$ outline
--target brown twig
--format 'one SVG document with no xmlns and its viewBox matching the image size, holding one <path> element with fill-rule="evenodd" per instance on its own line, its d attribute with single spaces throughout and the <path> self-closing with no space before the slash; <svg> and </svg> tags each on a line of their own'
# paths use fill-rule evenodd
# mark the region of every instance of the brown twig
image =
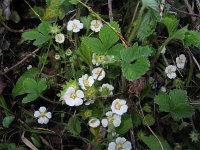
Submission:
<svg viewBox="0 0 200 150">
<path fill-rule="evenodd" d="M 29 54 L 24 58 L 20 61 L 8 69 L 4 72 L 2 73 L 0 72 L 3 76 L 4 75 L 12 70 L 18 66 L 30 57 L 34 55 L 32 54 L 34 54 L 40 50 L 42 48 L 40 47 L 34 50 L 34 51 Z"/>
<path fill-rule="evenodd" d="M 188 1 L 189 0 L 183 0 L 186 5 L 188 10 L 190 14 L 194 14 L 194 12 L 191 6 Z M 194 22 L 196 19 L 195 17 L 191 16 L 192 21 Z"/>
<path fill-rule="evenodd" d="M 12 29 L 9 27 L 3 22 L 1 23 L 6 29 L 7 30 L 10 32 L 17 33 L 21 33 L 26 32 L 31 30 L 33 29 L 24 29 L 18 30 Z"/>
<path fill-rule="evenodd" d="M 200 15 L 199 14 L 189 13 L 182 10 L 176 9 L 178 8 L 173 7 L 174 9 L 175 10 L 179 12 L 184 13 L 184 14 L 196 17 L 200 17 Z"/>
<path fill-rule="evenodd" d="M 112 8 L 112 0 L 108 0 L 108 4 L 109 16 L 110 21 L 113 21 L 113 17 Z"/>
</svg>

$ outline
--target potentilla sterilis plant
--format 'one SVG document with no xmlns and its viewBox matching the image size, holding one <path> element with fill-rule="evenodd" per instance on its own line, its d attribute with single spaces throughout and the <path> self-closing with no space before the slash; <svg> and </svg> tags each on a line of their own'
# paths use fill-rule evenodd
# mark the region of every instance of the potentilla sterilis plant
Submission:
<svg viewBox="0 0 200 150">
<path fill-rule="evenodd" d="M 83 91 L 79 90 L 75 90 L 77 89 L 74 87 L 69 87 L 65 93 L 64 92 L 63 98 L 66 104 L 70 106 L 79 106 L 83 104 L 83 101 L 84 95 Z"/>
<path fill-rule="evenodd" d="M 117 114 L 120 115 L 121 115 L 127 112 L 128 108 L 128 107 L 125 100 L 121 99 L 115 99 L 112 103 L 111 108 L 112 112 Z"/>
<path fill-rule="evenodd" d="M 64 43 L 65 39 L 65 38 L 64 34 L 60 33 L 55 35 L 55 40 L 56 42 L 61 44 Z"/>
<path fill-rule="evenodd" d="M 92 70 L 92 77 L 96 80 L 101 81 L 105 76 L 105 72 L 103 68 L 99 67 Z"/>
<path fill-rule="evenodd" d="M 91 87 L 94 83 L 94 78 L 92 76 L 88 76 L 88 74 L 83 75 L 80 79 L 79 77 L 79 84 L 83 90 L 87 90 L 87 87 Z"/>
<path fill-rule="evenodd" d="M 108 111 L 106 114 L 107 118 L 103 119 L 102 120 L 101 122 L 103 127 L 114 126 L 115 127 L 119 127 L 121 123 L 121 116 L 113 113 L 112 111 Z"/>
<path fill-rule="evenodd" d="M 73 20 L 68 22 L 67 26 L 67 30 L 70 31 L 77 33 L 78 32 L 82 29 L 83 29 L 83 22 L 82 24 L 79 20 L 75 19 Z"/>
<path fill-rule="evenodd" d="M 90 29 L 95 32 L 99 32 L 103 26 L 102 22 L 99 20 L 95 20 L 91 21 Z"/>
<path fill-rule="evenodd" d="M 175 78 L 176 78 L 176 66 L 172 65 L 170 65 L 166 67 L 165 72 L 167 74 L 168 78 L 172 79 Z"/>
<path fill-rule="evenodd" d="M 185 65 L 186 61 L 186 58 L 184 54 L 181 54 L 180 56 L 176 58 L 176 64 L 178 68 L 183 69 Z"/>
<path fill-rule="evenodd" d="M 39 108 L 39 111 L 35 111 L 34 113 L 34 117 L 37 118 L 38 118 L 38 123 L 41 124 L 46 124 L 50 121 L 48 120 L 52 118 L 52 116 L 51 112 L 47 112 L 47 111 L 46 107 L 43 106 Z"/>
<path fill-rule="evenodd" d="M 111 85 L 107 83 L 105 84 L 103 84 L 99 89 L 99 91 L 103 93 L 104 96 L 104 94 L 109 95 L 113 95 L 113 93 L 114 87 Z"/>
<path fill-rule="evenodd" d="M 113 142 L 109 143 L 108 150 L 131 150 L 132 148 L 132 146 L 130 142 L 128 141 L 123 137 L 120 137 L 116 138 L 115 142 Z"/>
<path fill-rule="evenodd" d="M 90 119 L 88 123 L 90 127 L 95 128 L 99 126 L 100 124 L 100 120 L 96 118 L 91 118 L 93 119 Z"/>
</svg>

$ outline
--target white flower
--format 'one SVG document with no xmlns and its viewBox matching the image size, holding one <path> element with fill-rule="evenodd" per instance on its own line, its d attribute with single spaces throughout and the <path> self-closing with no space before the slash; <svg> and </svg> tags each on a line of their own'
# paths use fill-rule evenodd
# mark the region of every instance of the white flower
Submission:
<svg viewBox="0 0 200 150">
<path fill-rule="evenodd" d="M 186 61 L 186 58 L 184 54 L 181 54 L 180 56 L 176 58 L 177 67 L 181 69 L 183 69 L 185 65 Z"/>
<path fill-rule="evenodd" d="M 65 37 L 64 34 L 60 33 L 61 34 L 56 34 L 55 36 L 55 40 L 56 42 L 61 44 L 62 43 L 65 41 Z"/>
<path fill-rule="evenodd" d="M 88 76 L 88 74 L 83 75 L 80 79 L 79 77 L 79 83 L 82 89 L 85 90 L 86 90 L 87 87 L 90 87 L 94 84 L 94 80 L 92 76 Z"/>
<path fill-rule="evenodd" d="M 84 95 L 83 91 L 79 90 L 77 90 L 73 87 L 69 87 L 65 93 L 63 97 L 65 101 L 66 104 L 70 106 L 79 106 L 83 104 L 83 101 Z"/>
<path fill-rule="evenodd" d="M 31 69 L 32 67 L 32 65 L 28 65 L 30 66 L 27 66 L 27 70 Z"/>
<path fill-rule="evenodd" d="M 165 72 L 167 74 L 168 78 L 172 79 L 175 78 L 176 78 L 176 72 L 175 74 L 176 70 L 176 66 L 172 65 L 170 65 L 166 67 Z"/>
<path fill-rule="evenodd" d="M 38 123 L 41 124 L 47 124 L 48 123 L 50 118 L 52 118 L 51 112 L 47 112 L 46 107 L 42 106 L 44 107 L 40 107 L 39 110 L 40 111 L 35 111 L 34 113 L 34 117 L 37 118 L 38 118 Z"/>
<path fill-rule="evenodd" d="M 111 85 L 107 83 L 105 84 L 103 84 L 102 87 L 100 87 L 99 91 L 101 92 L 105 89 L 107 89 L 109 92 L 108 96 L 109 95 L 113 95 L 113 92 L 112 92 L 114 89 L 115 88 Z"/>
<path fill-rule="evenodd" d="M 130 142 L 128 141 L 123 137 L 119 137 L 115 139 L 117 140 L 114 142 L 109 143 L 108 150 L 131 150 L 132 148 L 132 146 Z"/>
<path fill-rule="evenodd" d="M 94 20 L 92 21 L 91 22 L 90 29 L 95 32 L 99 32 L 100 30 L 103 26 L 102 22 L 99 20 Z"/>
<path fill-rule="evenodd" d="M 166 87 L 162 86 L 160 90 L 165 93 L 166 91 Z"/>
<path fill-rule="evenodd" d="M 68 22 L 67 26 L 67 30 L 70 31 L 76 32 L 74 33 L 81 31 L 79 30 L 83 28 L 83 22 L 82 24 L 79 20 L 75 19 L 73 20 Z"/>
<path fill-rule="evenodd" d="M 113 113 L 112 111 L 108 111 L 106 114 L 107 118 L 106 119 L 102 119 L 102 121 L 101 122 L 103 127 L 107 127 L 109 125 L 113 125 L 115 127 L 119 127 L 121 123 L 121 116 Z"/>
<path fill-rule="evenodd" d="M 55 58 L 56 60 L 60 60 L 60 55 L 59 54 L 55 54 Z"/>
<path fill-rule="evenodd" d="M 95 80 L 101 81 L 105 76 L 105 72 L 103 68 L 99 67 L 92 70 L 92 75 Z"/>
<path fill-rule="evenodd" d="M 165 48 L 164 46 L 161 52 L 163 54 L 165 54 L 166 50 L 166 46 Z"/>
<path fill-rule="evenodd" d="M 90 119 L 88 123 L 90 127 L 95 128 L 99 126 L 100 124 L 100 123 L 99 119 L 95 118 L 91 118 L 93 119 Z"/>
<path fill-rule="evenodd" d="M 125 100 L 121 99 L 117 99 L 113 101 L 111 107 L 112 112 L 117 114 L 120 115 L 121 115 L 127 112 L 128 107 Z"/>
</svg>

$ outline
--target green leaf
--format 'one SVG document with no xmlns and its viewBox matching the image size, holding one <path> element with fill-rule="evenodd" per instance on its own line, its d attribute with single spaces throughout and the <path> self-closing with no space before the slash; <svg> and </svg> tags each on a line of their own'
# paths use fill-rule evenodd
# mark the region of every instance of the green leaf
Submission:
<svg viewBox="0 0 200 150">
<path fill-rule="evenodd" d="M 120 53 L 123 48 L 124 50 L 124 46 L 123 45 L 119 43 L 120 44 L 118 44 L 114 46 L 110 49 L 107 51 L 107 55 L 112 55 L 118 58 L 122 58 L 121 57 Z"/>
<path fill-rule="evenodd" d="M 154 117 L 150 114 L 148 114 L 145 116 L 145 120 L 146 120 L 148 125 L 150 126 L 154 125 L 155 121 Z"/>
<path fill-rule="evenodd" d="M 20 19 L 20 17 L 17 11 L 11 11 L 10 20 L 11 20 L 15 23 L 19 23 Z"/>
<path fill-rule="evenodd" d="M 70 118 L 68 122 L 68 126 L 67 126 L 70 132 L 74 135 L 79 135 L 81 131 L 81 127 L 80 123 L 78 119 L 78 117 L 74 116 L 70 117 Z"/>
<path fill-rule="evenodd" d="M 80 18 L 81 21 L 84 25 L 84 29 L 85 27 L 88 31 L 90 28 L 90 26 L 92 19 L 90 15 L 89 14 L 86 18 L 85 16 Z"/>
<path fill-rule="evenodd" d="M 131 112 L 132 122 L 133 127 L 139 127 L 137 126 L 141 125 L 142 121 L 139 113 L 137 110 L 133 109 Z"/>
<path fill-rule="evenodd" d="M 101 29 L 99 33 L 99 37 L 106 50 L 107 50 L 116 43 L 119 39 L 118 35 L 107 25 L 105 24 L 102 29 Z"/>
<path fill-rule="evenodd" d="M 168 112 L 172 115 L 173 119 L 178 120 L 189 117 L 191 117 L 194 111 L 192 107 L 192 105 L 191 107 L 187 101 L 187 94 L 185 90 L 180 90 L 174 89 L 176 90 L 170 91 L 169 95 L 163 94 L 165 93 L 159 93 L 155 98 L 155 103 L 159 105 L 159 110 L 162 112 Z"/>
<path fill-rule="evenodd" d="M 41 36 L 41 33 L 40 33 L 36 31 L 27 31 L 29 32 L 24 32 L 22 35 L 22 36 L 24 39 L 25 40 L 33 40 Z"/>
<path fill-rule="evenodd" d="M 168 16 L 164 17 L 161 21 L 161 23 L 163 23 L 167 28 L 169 36 L 170 37 L 176 32 L 179 24 L 179 20 L 177 20 L 175 16 Z"/>
<path fill-rule="evenodd" d="M 23 81 L 27 78 L 34 78 L 38 73 L 39 75 L 40 70 L 38 68 L 34 68 L 34 67 L 32 68 L 21 75 L 21 76 L 16 83 L 16 84 L 13 89 L 12 92 L 12 94 L 14 98 L 19 95 L 21 95 L 25 93 L 26 93 L 23 87 L 22 88 L 23 84 Z"/>
<path fill-rule="evenodd" d="M 39 95 L 40 92 L 41 93 L 47 89 L 47 81 L 44 79 L 40 79 L 38 83 L 38 91 L 37 89 Z"/>
<path fill-rule="evenodd" d="M 185 34 L 188 30 L 186 25 L 185 27 L 176 31 L 172 36 L 173 39 L 178 39 L 182 41 L 183 41 L 185 37 Z"/>
<path fill-rule="evenodd" d="M 8 128 L 9 126 L 13 121 L 15 117 L 13 116 L 6 116 L 3 120 L 2 125 L 3 123 L 3 127 Z"/>
<path fill-rule="evenodd" d="M 83 44 L 85 43 L 81 43 L 81 45 L 79 49 L 77 50 L 79 51 L 75 51 L 79 54 L 77 55 L 80 55 L 83 60 L 90 66 L 92 66 L 92 60 L 90 50 L 86 45 Z"/>
<path fill-rule="evenodd" d="M 78 5 L 78 0 L 70 0 L 69 2 L 72 4 L 76 5 L 77 3 Z"/>
<path fill-rule="evenodd" d="M 43 21 L 45 22 L 40 23 L 38 27 L 38 31 L 42 33 L 43 35 L 48 36 L 48 35 L 50 32 L 51 24 L 49 22 Z"/>
<path fill-rule="evenodd" d="M 103 46 L 101 42 L 99 39 L 90 37 L 83 37 L 82 39 L 82 43 L 88 47 L 90 51 L 98 54 L 104 54 L 106 51 L 105 46 L 104 48 L 104 44 Z"/>
<path fill-rule="evenodd" d="M 155 137 L 156 136 L 150 135 L 151 136 L 146 136 L 142 134 L 139 136 L 140 141 L 141 140 L 147 145 L 150 150 L 160 150 L 161 148 L 161 147 L 158 141 Z M 161 142 L 164 150 L 172 150 L 170 146 L 166 140 L 163 139 L 165 138 L 158 136 L 157 136 Z"/>
<path fill-rule="evenodd" d="M 159 11 L 159 5 L 156 0 L 142 0 L 142 3 L 144 7 L 150 8 L 156 11 Z"/>
<path fill-rule="evenodd" d="M 32 78 L 27 78 L 25 79 L 24 79 L 23 83 L 23 87 L 26 93 L 33 93 L 37 94 L 38 92 L 37 93 L 38 89 L 38 86 L 36 80 Z"/>
<path fill-rule="evenodd" d="M 131 116 L 129 115 L 123 115 L 122 118 L 122 122 L 120 126 L 116 128 L 116 132 L 120 135 L 124 134 L 129 131 L 130 128 L 131 130 L 132 126 L 133 128 Z"/>
<path fill-rule="evenodd" d="M 142 47 L 138 47 L 137 43 L 130 48 L 127 48 L 121 51 L 122 65 L 122 70 L 123 74 L 126 78 L 127 79 L 133 81 L 131 80 L 135 80 L 139 78 L 146 73 L 149 69 L 150 65 L 149 61 L 147 57 L 151 55 L 151 48 L 147 46 Z"/>
<path fill-rule="evenodd" d="M 198 47 L 200 50 L 200 33 L 196 31 L 188 31 L 185 36 L 184 43 L 185 47 L 188 47 L 192 45 Z"/>
<path fill-rule="evenodd" d="M 39 95 L 35 93 L 29 93 L 31 94 L 27 94 L 22 100 L 22 103 L 29 103 L 37 99 Z"/>
</svg>

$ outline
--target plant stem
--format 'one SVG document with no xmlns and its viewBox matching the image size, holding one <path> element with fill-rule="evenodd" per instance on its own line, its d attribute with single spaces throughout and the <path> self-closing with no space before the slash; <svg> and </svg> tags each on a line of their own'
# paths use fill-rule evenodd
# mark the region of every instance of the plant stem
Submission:
<svg viewBox="0 0 200 150">
<path fill-rule="evenodd" d="M 128 39 L 128 43 L 130 43 L 134 37 L 135 37 L 137 32 L 142 19 L 142 16 L 145 8 L 143 5 L 140 10 L 139 15 L 136 21 L 136 23 L 133 30 L 130 35 Z"/>
<path fill-rule="evenodd" d="M 54 104 L 61 104 L 58 102 L 52 101 L 49 99 L 41 95 L 39 97 L 48 102 Z"/>
<path fill-rule="evenodd" d="M 140 4 L 140 1 L 138 1 L 138 2 L 135 9 L 131 22 L 131 23 L 128 29 L 127 34 L 129 35 L 131 31 L 132 27 L 133 29 L 134 23 L 134 22 L 136 15 L 137 12 Z"/>
</svg>

